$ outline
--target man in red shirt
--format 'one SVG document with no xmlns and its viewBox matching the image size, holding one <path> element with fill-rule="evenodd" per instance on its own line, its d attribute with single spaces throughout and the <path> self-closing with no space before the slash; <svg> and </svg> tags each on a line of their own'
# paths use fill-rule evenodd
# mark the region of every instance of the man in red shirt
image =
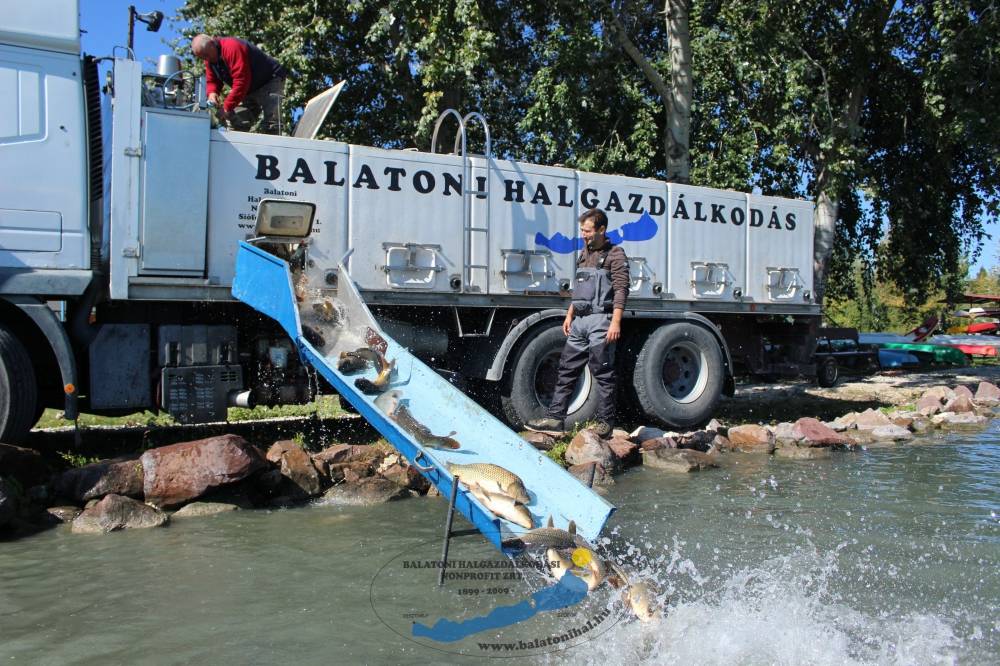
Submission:
<svg viewBox="0 0 1000 666">
<path fill-rule="evenodd" d="M 232 37 L 213 37 L 200 33 L 192 41 L 192 50 L 195 56 L 206 63 L 206 75 L 208 98 L 219 110 L 220 119 L 227 121 L 234 130 L 248 131 L 256 118 L 260 115 L 260 132 L 278 135 L 280 107 L 287 70 L 276 61 L 254 45 L 244 40 Z M 229 85 L 231 89 L 228 95 L 223 98 L 221 94 L 223 85 Z"/>
</svg>

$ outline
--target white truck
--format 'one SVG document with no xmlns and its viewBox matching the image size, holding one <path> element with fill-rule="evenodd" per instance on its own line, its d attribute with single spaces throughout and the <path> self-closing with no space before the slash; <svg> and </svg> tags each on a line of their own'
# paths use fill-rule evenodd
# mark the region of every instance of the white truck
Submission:
<svg viewBox="0 0 1000 666">
<path fill-rule="evenodd" d="M 256 208 L 263 198 L 315 203 L 316 219 L 298 258 L 312 279 L 336 289 L 339 278 L 353 280 L 388 332 L 515 426 L 541 413 L 552 389 L 563 336 L 560 330 L 579 248 L 577 216 L 588 207 L 601 207 L 610 217 L 609 233 L 630 258 L 631 288 L 619 352 L 621 409 L 677 428 L 705 421 L 739 372 L 775 375 L 816 372 L 811 358 L 820 311 L 813 297 L 813 203 L 526 163 L 492 156 L 486 121 L 476 113 L 460 118 L 453 153 L 426 152 L 382 149 L 293 136 L 272 136 L 214 129 L 202 99 L 176 75 L 146 74 L 130 52 L 124 49 L 102 89 L 95 58 L 80 55 L 77 1 L 57 0 L 41 5 L 3 0 L 0 33 L 0 441 L 16 441 L 27 433 L 45 407 L 105 414 L 164 409 L 183 423 L 224 419 L 228 405 L 306 402 L 326 387 L 301 365 L 287 336 L 230 295 L 237 244 L 254 233 Z M 597 393 L 586 374 L 570 408 L 569 424 L 592 416 Z M 481 155 L 466 151 L 465 125 L 480 122 L 487 138 Z M 344 256 L 349 276 L 339 276 L 336 267 Z"/>
</svg>

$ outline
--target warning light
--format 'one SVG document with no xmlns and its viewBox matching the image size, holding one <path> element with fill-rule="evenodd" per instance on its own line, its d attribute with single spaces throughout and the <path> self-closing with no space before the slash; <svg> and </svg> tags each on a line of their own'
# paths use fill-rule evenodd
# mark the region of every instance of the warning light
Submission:
<svg viewBox="0 0 1000 666">
<path fill-rule="evenodd" d="M 64 392 L 69 395 L 75 393 L 75 388 L 74 384 L 70 383 L 66 383 L 64 387 Z"/>
</svg>

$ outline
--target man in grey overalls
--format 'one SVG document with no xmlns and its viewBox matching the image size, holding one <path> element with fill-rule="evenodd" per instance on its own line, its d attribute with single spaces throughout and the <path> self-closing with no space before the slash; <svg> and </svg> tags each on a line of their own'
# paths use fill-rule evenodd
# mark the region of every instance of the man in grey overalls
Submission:
<svg viewBox="0 0 1000 666">
<path fill-rule="evenodd" d="M 562 432 L 569 402 L 584 366 L 588 365 L 596 382 L 599 396 L 595 432 L 602 437 L 610 437 L 614 425 L 615 409 L 615 389 L 614 348 L 621 335 L 621 321 L 629 290 L 630 279 L 627 258 L 623 249 L 611 243 L 606 236 L 608 221 L 606 214 L 601 209 L 589 209 L 580 216 L 579 223 L 585 246 L 578 260 L 571 303 L 563 324 L 563 332 L 568 337 L 561 355 L 558 377 L 546 418 L 529 421 L 526 425 L 528 429 L 550 432 Z"/>
</svg>

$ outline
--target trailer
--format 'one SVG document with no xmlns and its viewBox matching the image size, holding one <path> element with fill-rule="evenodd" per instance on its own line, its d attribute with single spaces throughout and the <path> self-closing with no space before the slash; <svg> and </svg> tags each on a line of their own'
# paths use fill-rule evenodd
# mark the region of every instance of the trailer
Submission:
<svg viewBox="0 0 1000 666">
<path fill-rule="evenodd" d="M 183 423 L 223 420 L 230 405 L 305 403 L 332 387 L 304 365 L 287 333 L 231 295 L 239 244 L 253 235 L 261 200 L 312 203 L 316 219 L 296 251 L 306 279 L 335 293 L 341 280 L 350 279 L 387 333 L 515 428 L 545 411 L 563 343 L 561 327 L 581 245 L 576 218 L 587 208 L 600 207 L 610 216 L 609 235 L 629 256 L 631 287 L 618 355 L 621 412 L 679 428 L 708 420 L 721 395 L 733 392 L 736 374 L 816 374 L 812 354 L 821 313 L 813 295 L 813 203 L 521 162 L 492 154 L 487 119 L 446 110 L 437 124 L 430 151 L 390 150 L 298 136 L 268 136 L 213 128 L 199 85 L 184 73 L 148 72 L 124 49 L 102 89 L 94 56 L 80 56 L 77 2 L 60 0 L 41 8 L 5 0 L 0 38 L 0 441 L 23 438 L 45 407 L 104 414 L 161 409 Z M 589 420 L 596 409 L 597 389 L 586 372 L 566 418 L 569 425 Z M 472 148 L 466 129 L 475 123 L 486 141 Z"/>
</svg>

